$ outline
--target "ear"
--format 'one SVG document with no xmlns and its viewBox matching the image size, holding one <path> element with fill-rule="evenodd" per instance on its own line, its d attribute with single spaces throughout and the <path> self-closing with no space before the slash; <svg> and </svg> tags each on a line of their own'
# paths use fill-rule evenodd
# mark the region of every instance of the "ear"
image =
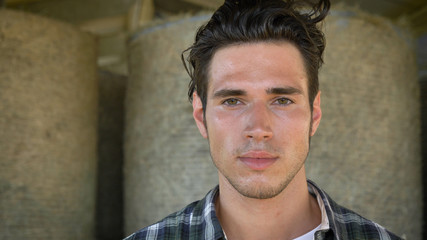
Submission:
<svg viewBox="0 0 427 240">
<path fill-rule="evenodd" d="M 207 138 L 208 136 L 206 127 L 204 123 L 204 115 L 203 106 L 202 102 L 200 98 L 195 91 L 193 94 L 193 99 L 192 103 L 193 107 L 193 117 L 199 130 L 199 131 L 204 138 Z"/>
<path fill-rule="evenodd" d="M 310 136 L 313 136 L 315 133 L 320 123 L 320 122 L 322 115 L 321 106 L 320 108 L 321 100 L 320 98 L 321 92 L 319 91 L 316 96 L 313 102 L 312 121 L 311 131 Z"/>
</svg>

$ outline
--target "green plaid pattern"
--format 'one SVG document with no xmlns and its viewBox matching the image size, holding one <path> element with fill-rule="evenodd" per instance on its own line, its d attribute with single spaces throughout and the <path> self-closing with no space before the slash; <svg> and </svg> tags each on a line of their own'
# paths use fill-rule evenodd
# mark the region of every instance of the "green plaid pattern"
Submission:
<svg viewBox="0 0 427 240">
<path fill-rule="evenodd" d="M 226 239 L 215 213 L 214 200 L 219 190 L 218 186 L 207 194 L 205 198 L 199 201 L 194 202 L 178 212 L 172 214 L 155 224 L 142 229 L 126 238 L 124 240 L 153 240 L 157 239 L 170 240 L 198 240 L 202 239 L 211 240 Z M 315 240 L 397 240 L 402 239 L 395 235 L 376 223 L 364 218 L 352 211 L 340 206 L 336 203 L 312 181 L 308 180 L 308 186 L 316 189 L 324 203 L 329 223 L 330 228 L 325 230 L 320 230 L 315 233 Z"/>
</svg>

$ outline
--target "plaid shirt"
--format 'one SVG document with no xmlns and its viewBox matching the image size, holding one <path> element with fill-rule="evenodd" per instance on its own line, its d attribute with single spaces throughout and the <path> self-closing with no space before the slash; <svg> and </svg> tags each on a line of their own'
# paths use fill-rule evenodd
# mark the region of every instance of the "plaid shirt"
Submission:
<svg viewBox="0 0 427 240">
<path fill-rule="evenodd" d="M 218 186 L 207 194 L 205 198 L 189 205 L 180 211 L 174 213 L 157 223 L 147 227 L 129 236 L 125 240 L 161 239 L 170 240 L 183 239 L 194 240 L 205 239 L 209 240 L 226 239 L 215 212 L 214 200 L 219 190 Z M 374 240 L 397 240 L 401 239 L 378 224 L 364 218 L 350 210 L 340 206 L 336 203 L 323 191 L 315 184 L 312 181 L 308 180 L 309 187 L 316 189 L 322 200 L 323 201 L 329 223 L 329 229 L 320 230 L 315 233 L 315 240 L 348 240 L 346 239 L 359 240 L 365 239 Z"/>
</svg>

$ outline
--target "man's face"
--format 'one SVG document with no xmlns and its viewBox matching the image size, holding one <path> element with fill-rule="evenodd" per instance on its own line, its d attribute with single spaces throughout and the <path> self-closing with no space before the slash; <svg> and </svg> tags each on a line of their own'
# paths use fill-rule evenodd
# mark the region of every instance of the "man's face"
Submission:
<svg viewBox="0 0 427 240">
<path fill-rule="evenodd" d="M 208 138 L 212 159 L 218 170 L 220 183 L 229 185 L 246 197 L 262 199 L 271 198 L 279 194 L 292 180 L 298 172 L 302 169 L 309 150 L 309 139 L 316 130 L 321 118 L 320 101 L 320 93 L 316 96 L 311 113 L 309 101 L 307 77 L 300 52 L 292 44 L 284 42 L 278 43 L 269 43 L 263 42 L 228 46 L 217 51 L 213 57 L 210 67 L 206 111 L 204 116 L 200 98 L 195 94 L 193 102 L 193 114 L 202 136 Z"/>
</svg>

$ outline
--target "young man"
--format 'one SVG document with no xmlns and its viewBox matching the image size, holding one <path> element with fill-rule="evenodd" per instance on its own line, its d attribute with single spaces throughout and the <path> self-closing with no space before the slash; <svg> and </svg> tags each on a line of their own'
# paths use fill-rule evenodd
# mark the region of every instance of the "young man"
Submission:
<svg viewBox="0 0 427 240">
<path fill-rule="evenodd" d="M 310 139 L 315 133 L 321 119 L 320 94 L 318 87 L 318 71 L 321 65 L 325 39 L 316 25 L 326 17 L 330 6 L 329 0 L 322 0 L 314 5 L 311 12 L 300 12 L 296 2 L 277 0 L 230 0 L 218 9 L 207 24 L 198 31 L 195 43 L 190 48 L 188 72 L 191 78 L 189 96 L 193 106 L 193 115 L 201 135 L 208 140 L 213 161 L 218 170 L 219 186 L 209 192 L 204 199 L 194 203 L 162 220 L 131 235 L 127 239 L 275 239 L 400 239 L 382 227 L 336 204 L 319 188 L 312 182 L 306 180 L 304 164 L 309 151 Z"/>
</svg>

